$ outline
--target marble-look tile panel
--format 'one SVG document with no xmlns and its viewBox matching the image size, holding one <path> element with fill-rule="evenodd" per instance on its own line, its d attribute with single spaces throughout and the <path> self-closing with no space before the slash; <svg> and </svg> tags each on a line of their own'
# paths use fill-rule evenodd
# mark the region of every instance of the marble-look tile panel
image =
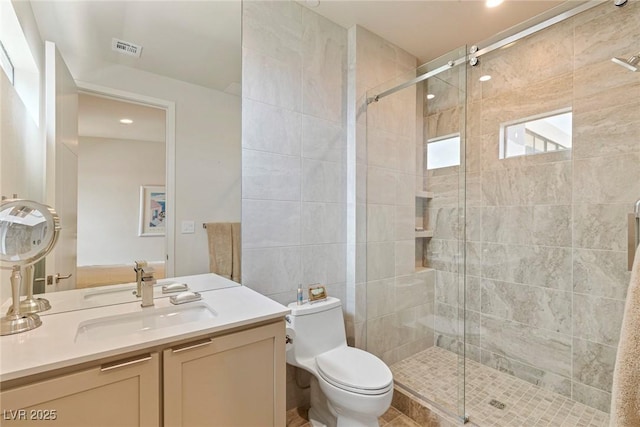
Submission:
<svg viewBox="0 0 640 427">
<path fill-rule="evenodd" d="M 345 158 L 346 138 L 346 134 L 341 125 L 329 121 L 306 115 L 302 116 L 302 157 L 307 158 L 333 162 L 341 162 Z"/>
<path fill-rule="evenodd" d="M 397 205 L 406 205 L 415 206 L 415 197 L 416 193 L 415 182 L 415 175 L 399 173 L 397 175 L 396 188 L 395 192 L 396 196 L 395 203 Z"/>
<path fill-rule="evenodd" d="M 431 303 L 433 306 L 435 288 L 435 280 L 436 272 L 433 270 L 427 270 L 422 272 L 418 272 L 404 276 L 396 277 L 395 282 L 395 311 L 399 311 L 408 308 Z"/>
<path fill-rule="evenodd" d="M 366 323 L 367 306 L 366 308 L 367 300 L 367 282 L 363 283 L 359 283 L 355 285 L 356 289 L 355 302 L 355 314 L 354 319 L 356 324 L 361 323 L 367 324 Z"/>
<path fill-rule="evenodd" d="M 285 60 L 292 57 L 296 57 L 300 60 L 303 30 L 302 13 L 303 7 L 293 2 L 250 1 L 243 5 L 242 16 L 242 46 L 273 57 Z"/>
<path fill-rule="evenodd" d="M 367 203 L 375 203 L 395 205 L 396 199 L 396 189 L 398 177 L 398 173 L 388 169 L 370 166 L 368 167 L 367 182 Z"/>
<path fill-rule="evenodd" d="M 265 55 L 247 48 L 243 48 L 243 80 L 242 91 L 243 99 L 249 99 L 299 112 L 302 107 L 302 63 L 300 59 L 290 59 L 284 60 Z"/>
<path fill-rule="evenodd" d="M 367 282 L 366 287 L 367 292 L 366 301 L 366 313 L 367 319 L 372 319 L 391 314 L 395 311 L 395 280 L 394 277 L 380 280 L 371 280 Z"/>
<path fill-rule="evenodd" d="M 343 106 L 346 100 L 346 89 L 347 33 L 345 29 L 307 8 L 303 8 L 303 14 L 302 18 L 304 29 L 302 43 L 302 69 L 304 77 L 302 85 L 302 107 L 304 113 L 331 121 L 335 123 L 342 123 L 344 119 Z"/>
<path fill-rule="evenodd" d="M 467 206 L 466 213 L 466 227 L 465 232 L 467 241 L 476 242 L 480 242 L 482 239 L 483 230 L 482 223 L 482 216 L 483 208 L 474 206 Z"/>
<path fill-rule="evenodd" d="M 552 331 L 570 335 L 572 326 L 571 318 L 572 302 L 572 296 L 570 292 L 561 291 L 533 286 L 502 282 L 486 279 L 482 280 L 482 313 L 496 317 L 526 324 L 533 327 L 547 329 Z"/>
<path fill-rule="evenodd" d="M 485 171 L 507 169 L 520 169 L 542 164 L 571 161 L 573 151 L 569 150 L 543 153 L 538 153 L 531 155 L 524 155 L 506 158 L 499 158 L 500 134 L 499 129 L 492 129 L 487 133 L 482 135 L 478 143 L 481 147 L 481 156 L 482 170 Z"/>
<path fill-rule="evenodd" d="M 482 274 L 483 258 L 482 253 L 483 249 L 482 248 L 483 244 L 478 242 L 467 242 L 465 256 L 466 256 L 465 265 L 465 274 L 473 276 L 481 276 Z"/>
<path fill-rule="evenodd" d="M 436 336 L 442 335 L 450 337 L 457 337 L 457 339 L 462 340 L 463 336 L 463 329 L 465 325 L 464 318 L 464 312 L 459 307 L 435 302 L 435 310 L 434 329 L 436 333 Z"/>
<path fill-rule="evenodd" d="M 501 319 L 497 319 L 482 315 L 482 345 L 484 349 L 509 358 L 567 378 L 571 378 L 572 346 L 571 337 L 559 333 Z"/>
<path fill-rule="evenodd" d="M 485 97 L 483 93 L 482 116 L 482 134 L 501 129 L 500 125 L 506 122 L 515 121 L 572 106 L 573 95 L 573 75 L 569 72 L 551 79 L 533 82 L 526 86 L 509 91 L 503 92 L 496 96 Z M 521 102 L 524 98 L 528 102 Z"/>
<path fill-rule="evenodd" d="M 573 288 L 575 292 L 610 298 L 625 299 L 631 273 L 627 271 L 627 252 L 622 252 L 580 249 L 574 249 L 573 254 Z"/>
<path fill-rule="evenodd" d="M 301 173 L 299 157 L 242 149 L 242 198 L 247 199 L 278 200 L 286 200 L 293 201 L 300 200 Z"/>
<path fill-rule="evenodd" d="M 464 289 L 465 307 L 469 310 L 481 312 L 482 294 L 482 278 L 480 277 L 467 275 L 465 278 Z"/>
<path fill-rule="evenodd" d="M 442 270 L 452 272 L 459 271 L 459 264 L 462 260 L 461 245 L 458 241 L 452 240 L 432 239 L 434 238 L 428 240 L 426 258 L 427 256 L 427 267 L 433 268 L 437 270 Z"/>
<path fill-rule="evenodd" d="M 301 244 L 308 244 L 337 243 L 346 243 L 346 230 L 345 205 L 340 203 L 324 203 L 302 202 L 301 213 Z M 265 223 L 270 225 L 270 222 Z"/>
<path fill-rule="evenodd" d="M 369 242 L 366 246 L 366 257 L 367 261 L 366 265 L 367 271 L 366 280 L 369 281 L 395 277 L 395 242 Z"/>
<path fill-rule="evenodd" d="M 395 276 L 402 276 L 410 274 L 415 271 L 415 257 L 416 239 L 410 239 L 412 240 L 396 241 L 395 244 Z"/>
<path fill-rule="evenodd" d="M 461 121 L 463 118 L 464 107 L 456 105 L 451 108 L 441 110 L 435 109 L 431 109 L 429 105 L 429 101 L 427 101 L 428 110 L 426 110 L 427 115 L 425 116 L 424 129 L 425 141 L 426 141 L 450 135 L 459 134 L 461 129 L 465 125 Z"/>
<path fill-rule="evenodd" d="M 482 350 L 482 359 L 481 363 L 499 371 L 516 377 L 540 387 L 571 398 L 571 383 L 570 379 L 539 368 L 534 365 L 529 365 L 489 351 Z"/>
<path fill-rule="evenodd" d="M 366 220 L 367 236 L 367 242 L 392 241 L 396 240 L 394 227 L 392 226 L 395 222 L 396 207 L 389 205 L 375 204 L 371 203 L 367 205 L 367 216 Z"/>
<path fill-rule="evenodd" d="M 365 243 L 367 238 L 366 234 L 367 232 L 367 205 L 364 203 L 357 203 L 356 206 L 356 243 Z"/>
<path fill-rule="evenodd" d="M 402 173 L 413 175 L 416 173 L 416 150 L 415 137 L 398 136 L 397 141 L 395 146 L 396 150 L 395 156 L 398 160 L 397 169 Z"/>
<path fill-rule="evenodd" d="M 631 53 L 636 51 L 640 38 L 637 18 L 640 8 L 636 2 L 629 2 L 629 8 L 625 10 L 612 10 L 607 13 L 598 13 L 590 20 L 586 17 L 576 23 L 574 36 L 575 50 L 575 56 L 574 60 L 575 68 L 579 68 L 590 63 L 610 60 L 611 56 L 617 56 L 618 52 Z"/>
<path fill-rule="evenodd" d="M 455 67 L 444 71 L 426 81 L 425 92 L 435 95 L 433 99 L 426 100 L 425 114 L 428 115 L 432 112 L 437 111 L 442 111 L 452 109 L 464 104 L 464 88 L 460 87 L 465 76 L 464 73 L 466 71 L 459 67 Z"/>
<path fill-rule="evenodd" d="M 573 244 L 575 248 L 596 249 L 618 251 L 622 251 L 626 250 L 627 244 L 627 216 L 630 211 L 630 207 L 626 204 L 575 204 L 573 207 Z"/>
<path fill-rule="evenodd" d="M 460 193 L 457 172 L 455 174 L 451 174 L 444 176 L 429 176 L 425 177 L 425 184 L 426 191 L 433 192 L 434 196 L 429 202 L 429 207 L 434 208 L 449 206 L 458 206 L 461 202 L 464 195 Z"/>
<path fill-rule="evenodd" d="M 293 246 L 301 244 L 301 211 L 300 202 L 254 200 L 244 199 L 242 203 L 242 249 L 262 247 Z"/>
<path fill-rule="evenodd" d="M 533 231 L 534 223 L 533 206 L 487 206 L 482 209 L 482 240 L 486 242 L 524 245 L 533 243 Z"/>
<path fill-rule="evenodd" d="M 447 207 L 434 208 L 430 208 L 428 202 L 426 211 L 428 228 L 434 232 L 433 236 L 437 239 L 441 239 L 454 240 L 460 238 L 461 225 L 459 222 L 459 214 L 462 212 L 460 208 L 451 206 Z"/>
<path fill-rule="evenodd" d="M 462 301 L 462 297 L 459 290 L 459 274 L 457 273 L 440 270 L 435 270 L 435 297 L 437 302 L 452 306 L 460 304 Z"/>
<path fill-rule="evenodd" d="M 574 203 L 633 203 L 640 193 L 640 152 L 617 156 L 612 156 L 582 159 L 574 160 Z"/>
<path fill-rule="evenodd" d="M 343 244 L 327 244 L 321 245 L 302 246 L 302 283 L 308 284 L 313 283 L 328 284 L 345 283 L 346 269 L 346 260 L 345 256 L 346 246 Z"/>
<path fill-rule="evenodd" d="M 300 141 L 302 137 L 302 114 L 248 99 L 242 99 L 242 114 L 245 119 L 242 134 L 242 148 L 287 155 L 299 156 L 301 151 Z"/>
<path fill-rule="evenodd" d="M 342 164 L 333 162 L 329 162 L 310 159 L 302 159 L 302 200 L 312 202 L 332 202 L 337 203 L 344 202 L 345 198 L 344 190 L 346 181 Z"/>
<path fill-rule="evenodd" d="M 537 245 L 556 246 L 570 247 L 572 243 L 572 234 L 571 230 L 572 216 L 572 206 L 568 205 L 537 205 L 533 207 L 533 243 Z"/>
<path fill-rule="evenodd" d="M 567 291 L 572 290 L 572 278 L 571 249 L 567 248 L 536 246 L 521 246 L 484 243 L 482 250 L 482 276 L 488 278 L 500 281 L 533 285 Z"/>
<path fill-rule="evenodd" d="M 519 169 L 511 169 L 483 172 L 482 181 L 483 203 L 487 206 L 516 206 L 537 204 L 568 205 L 572 203 L 572 162 L 556 162 L 529 166 Z"/>
<path fill-rule="evenodd" d="M 397 347 L 400 342 L 399 338 L 395 330 L 396 317 L 393 313 L 389 315 L 369 320 L 367 322 L 366 338 L 367 340 L 367 350 L 380 358 L 384 353 Z"/>
<path fill-rule="evenodd" d="M 242 266 L 242 284 L 265 295 L 267 295 L 296 290 L 299 283 L 302 283 L 301 260 L 301 249 L 298 245 L 293 247 L 282 247 L 253 249 L 243 248 L 242 257 L 243 261 Z"/>
<path fill-rule="evenodd" d="M 573 381 L 572 386 L 572 399 L 586 405 L 604 412 L 609 412 L 611 401 L 611 393 Z"/>
<path fill-rule="evenodd" d="M 368 130 L 367 139 L 367 159 L 368 165 L 373 166 L 390 169 L 397 170 L 399 161 L 398 157 L 397 140 L 398 137 L 393 133 L 379 129 L 372 128 Z"/>
<path fill-rule="evenodd" d="M 640 94 L 640 83 L 636 74 L 620 66 L 616 66 L 608 59 L 577 68 L 574 73 L 574 94 L 573 111 L 576 116 L 591 111 L 597 111 L 627 104 L 635 104 Z"/>
<path fill-rule="evenodd" d="M 573 115 L 573 121 L 575 132 L 573 136 L 574 143 L 572 147 L 574 158 L 598 157 L 631 153 L 637 153 L 640 149 L 638 142 L 638 135 L 640 135 L 640 101 L 629 103 Z"/>
<path fill-rule="evenodd" d="M 613 381 L 613 373 L 616 356 L 616 348 L 579 339 L 573 339 L 573 380 L 611 393 Z"/>
<path fill-rule="evenodd" d="M 415 236 L 415 219 L 414 214 L 416 209 L 412 206 L 406 205 L 395 207 L 395 240 L 404 240 L 413 239 Z M 388 227 L 388 222 L 385 227 Z"/>
<path fill-rule="evenodd" d="M 519 41 L 517 47 L 496 50 L 482 57 L 482 73 L 491 75 L 492 79 L 482 84 L 482 98 L 492 97 L 504 92 L 519 89 L 524 89 L 534 82 L 550 79 L 573 71 L 573 28 L 569 25 L 555 25 Z M 532 73 L 522 70 L 536 70 Z"/>
<path fill-rule="evenodd" d="M 579 338 L 606 345 L 616 347 L 618 343 L 625 302 L 622 300 L 611 299 L 579 294 L 574 294 L 573 301 L 573 334 L 575 338 Z"/>
</svg>

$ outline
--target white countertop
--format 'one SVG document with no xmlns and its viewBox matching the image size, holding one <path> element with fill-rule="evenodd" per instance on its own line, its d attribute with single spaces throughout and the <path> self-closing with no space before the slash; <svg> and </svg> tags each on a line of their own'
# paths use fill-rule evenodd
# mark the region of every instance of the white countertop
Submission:
<svg viewBox="0 0 640 427">
<path fill-rule="evenodd" d="M 168 298 L 156 298 L 154 307 L 141 308 L 139 301 L 72 311 L 42 316 L 43 325 L 33 330 L 18 334 L 0 337 L 0 381 L 6 381 L 117 355 L 204 335 L 215 333 L 264 321 L 282 318 L 291 311 L 286 307 L 250 289 L 214 275 L 208 274 L 188 277 L 204 286 L 208 282 L 216 289 L 204 291 L 200 290 L 203 300 L 178 306 L 171 304 Z M 210 319 L 196 321 L 136 332 L 115 337 L 88 341 L 76 340 L 79 324 L 101 318 L 129 315 L 148 310 L 185 306 L 205 303 L 214 314 Z M 174 281 L 184 281 L 184 277 Z"/>
</svg>

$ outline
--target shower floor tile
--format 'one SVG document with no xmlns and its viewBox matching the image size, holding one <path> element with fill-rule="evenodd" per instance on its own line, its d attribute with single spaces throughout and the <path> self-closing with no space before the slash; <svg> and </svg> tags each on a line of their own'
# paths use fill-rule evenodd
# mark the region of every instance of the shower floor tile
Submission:
<svg viewBox="0 0 640 427">
<path fill-rule="evenodd" d="M 566 427 L 591 426 L 606 427 L 610 423 L 608 414 L 572 400 L 566 397 L 539 387 L 517 378 L 500 372 L 471 360 L 466 360 L 466 411 L 471 423 L 481 427 L 518 427 L 523 426 Z M 458 358 L 456 354 L 439 347 L 432 347 L 415 355 L 391 365 L 396 384 L 451 412 L 456 412 L 458 397 Z M 504 404 L 503 410 L 491 405 L 492 400 L 494 405 Z"/>
</svg>

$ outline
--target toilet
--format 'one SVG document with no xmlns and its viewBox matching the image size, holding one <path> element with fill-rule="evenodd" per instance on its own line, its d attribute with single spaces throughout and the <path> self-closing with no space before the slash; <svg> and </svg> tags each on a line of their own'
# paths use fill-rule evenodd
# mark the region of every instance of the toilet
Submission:
<svg viewBox="0 0 640 427">
<path fill-rule="evenodd" d="M 347 346 L 343 318 L 341 300 L 330 297 L 322 301 L 298 305 L 294 302 L 290 304 L 291 314 L 287 316 L 287 346 L 286 355 L 287 363 L 306 370 L 312 374 L 309 419 L 313 427 L 378 427 L 378 417 L 385 413 L 391 404 L 393 392 L 393 376 L 387 365 L 377 357 L 365 351 Z"/>
</svg>

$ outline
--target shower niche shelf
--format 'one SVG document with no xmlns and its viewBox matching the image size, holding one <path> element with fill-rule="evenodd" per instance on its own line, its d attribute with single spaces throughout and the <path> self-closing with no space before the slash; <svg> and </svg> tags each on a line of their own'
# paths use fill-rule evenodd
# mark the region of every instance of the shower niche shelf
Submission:
<svg viewBox="0 0 640 427">
<path fill-rule="evenodd" d="M 432 199 L 433 197 L 433 192 L 421 191 L 417 191 L 416 194 L 416 198 L 427 199 Z"/>
<path fill-rule="evenodd" d="M 415 237 L 418 238 L 432 238 L 433 236 L 433 230 L 417 230 L 415 233 Z"/>
</svg>

